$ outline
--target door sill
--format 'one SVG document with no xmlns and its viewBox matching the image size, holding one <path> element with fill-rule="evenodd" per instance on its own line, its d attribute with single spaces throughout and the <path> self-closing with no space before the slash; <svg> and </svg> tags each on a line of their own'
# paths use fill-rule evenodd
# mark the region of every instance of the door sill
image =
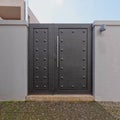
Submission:
<svg viewBox="0 0 120 120">
<path fill-rule="evenodd" d="M 49 102 L 53 102 L 56 101 L 54 102 L 60 101 L 71 102 L 75 102 L 80 101 L 89 102 L 94 101 L 94 97 L 92 95 L 88 95 L 84 94 L 86 95 L 29 95 L 26 97 L 26 101 L 34 101 Z"/>
</svg>

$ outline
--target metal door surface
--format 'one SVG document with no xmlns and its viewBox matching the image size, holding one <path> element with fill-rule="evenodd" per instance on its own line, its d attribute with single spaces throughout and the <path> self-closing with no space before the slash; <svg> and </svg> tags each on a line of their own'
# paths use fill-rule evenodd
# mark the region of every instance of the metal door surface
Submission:
<svg viewBox="0 0 120 120">
<path fill-rule="evenodd" d="M 41 25 L 35 24 L 31 25 L 30 24 L 29 33 L 29 40 L 28 44 L 29 50 L 29 57 L 28 59 L 29 63 L 28 67 L 29 75 L 28 74 L 29 80 L 28 79 L 29 85 L 29 92 L 30 94 L 37 93 L 41 93 L 46 94 L 44 93 L 56 94 L 71 93 L 69 94 L 76 93 L 81 93 L 91 94 L 92 88 L 91 90 L 92 80 L 91 75 L 92 71 L 91 66 L 91 26 L 90 24 L 86 25 L 80 24 L 43 24 Z"/>
<path fill-rule="evenodd" d="M 52 46 L 52 42 L 51 35 L 52 37 L 51 25 L 41 25 L 31 24 L 29 27 L 29 33 L 28 50 L 28 92 L 31 93 L 49 93 L 51 91 L 52 87 L 52 83 L 53 83 L 51 74 L 52 70 L 51 65 L 52 67 L 51 55 L 52 57 L 52 51 L 51 53 L 53 47 Z"/>
</svg>

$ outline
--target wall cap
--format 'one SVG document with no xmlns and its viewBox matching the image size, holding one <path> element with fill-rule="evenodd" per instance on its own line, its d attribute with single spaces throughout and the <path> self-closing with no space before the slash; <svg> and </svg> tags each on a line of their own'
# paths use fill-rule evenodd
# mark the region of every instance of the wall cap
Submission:
<svg viewBox="0 0 120 120">
<path fill-rule="evenodd" d="M 28 23 L 24 20 L 0 20 L 0 26 L 28 26 Z"/>
<path fill-rule="evenodd" d="M 95 26 L 102 26 L 100 25 L 105 24 L 107 26 L 120 26 L 120 21 L 119 20 L 117 21 L 118 20 L 112 21 L 106 21 L 102 20 L 104 21 L 100 20 L 102 21 L 94 21 L 92 26 L 94 27 Z"/>
</svg>

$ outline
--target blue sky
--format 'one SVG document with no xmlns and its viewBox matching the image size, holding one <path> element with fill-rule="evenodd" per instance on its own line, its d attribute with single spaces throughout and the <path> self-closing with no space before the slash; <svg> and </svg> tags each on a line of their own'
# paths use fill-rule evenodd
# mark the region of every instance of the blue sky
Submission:
<svg viewBox="0 0 120 120">
<path fill-rule="evenodd" d="M 120 20 L 120 0 L 29 0 L 29 5 L 31 9 L 41 23 L 91 23 L 95 20 Z"/>
</svg>

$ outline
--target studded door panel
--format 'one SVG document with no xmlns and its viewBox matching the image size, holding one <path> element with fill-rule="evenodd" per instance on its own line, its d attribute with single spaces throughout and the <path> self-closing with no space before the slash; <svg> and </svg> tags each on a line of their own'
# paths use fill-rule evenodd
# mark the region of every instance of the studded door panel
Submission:
<svg viewBox="0 0 120 120">
<path fill-rule="evenodd" d="M 48 67 L 48 29 L 34 29 L 33 33 L 34 32 L 33 48 L 33 61 L 34 59 L 33 66 L 33 88 L 36 89 L 47 89 L 49 88 Z"/>
<path fill-rule="evenodd" d="M 79 90 L 86 89 L 87 87 L 87 72 L 88 68 L 87 61 L 87 29 L 59 29 L 59 72 L 58 76 L 59 75 L 58 79 L 59 83 L 59 89 L 64 90 Z"/>
</svg>

